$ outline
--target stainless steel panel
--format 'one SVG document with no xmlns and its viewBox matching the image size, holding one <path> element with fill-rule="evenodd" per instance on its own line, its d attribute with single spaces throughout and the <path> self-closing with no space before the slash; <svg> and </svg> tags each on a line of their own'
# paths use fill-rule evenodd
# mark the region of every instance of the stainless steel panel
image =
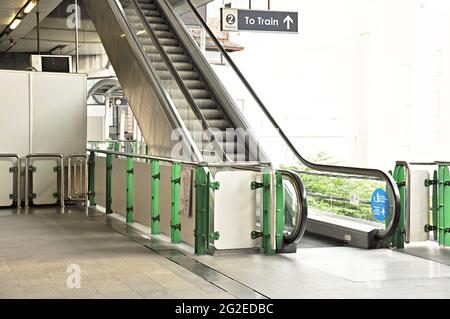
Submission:
<svg viewBox="0 0 450 319">
<path fill-rule="evenodd" d="M 31 165 L 36 167 L 36 172 L 33 173 L 32 180 L 32 189 L 31 193 L 36 194 L 36 198 L 33 199 L 33 203 L 37 205 L 47 205 L 56 204 L 59 196 L 55 198 L 54 194 L 58 193 L 58 173 L 54 171 L 54 168 L 58 166 L 57 162 L 53 160 L 34 160 Z"/>
<path fill-rule="evenodd" d="M 171 135 L 175 125 L 168 112 L 162 105 L 162 97 L 160 92 L 155 92 L 156 83 L 152 80 L 143 64 L 143 57 L 135 56 L 136 49 L 132 39 L 125 36 L 129 33 L 123 21 L 117 16 L 118 12 L 113 10 L 108 1 L 83 1 L 93 21 L 107 53 L 139 125 L 141 131 L 148 145 L 151 154 L 165 156 L 170 156 L 172 148 L 175 142 L 171 140 Z"/>
</svg>

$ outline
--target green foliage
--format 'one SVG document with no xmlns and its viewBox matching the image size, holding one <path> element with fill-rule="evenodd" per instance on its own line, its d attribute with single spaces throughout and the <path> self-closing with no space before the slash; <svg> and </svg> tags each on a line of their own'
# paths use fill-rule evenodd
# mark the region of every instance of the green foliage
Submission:
<svg viewBox="0 0 450 319">
<path fill-rule="evenodd" d="M 310 175 L 315 171 L 302 167 L 289 167 L 306 173 L 299 173 L 308 194 L 308 206 L 315 209 L 319 210 L 357 218 L 366 220 L 375 221 L 373 218 L 370 205 L 372 194 L 377 188 L 381 188 L 385 189 L 385 182 L 363 179 L 332 177 L 328 176 Z M 318 163 L 337 164 L 331 163 L 332 157 L 328 156 L 323 152 L 318 154 L 314 162 Z M 355 205 L 349 202 L 351 197 L 357 197 L 359 200 L 359 205 Z"/>
</svg>

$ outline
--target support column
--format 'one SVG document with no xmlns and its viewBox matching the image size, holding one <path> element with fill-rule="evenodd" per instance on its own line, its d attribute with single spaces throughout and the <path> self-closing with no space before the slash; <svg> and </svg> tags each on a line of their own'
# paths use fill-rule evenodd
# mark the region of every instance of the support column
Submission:
<svg viewBox="0 0 450 319">
<path fill-rule="evenodd" d="M 171 190 L 172 194 L 171 219 L 171 241 L 176 244 L 181 242 L 181 226 L 179 213 L 180 205 L 181 176 L 181 165 L 175 162 L 172 166 L 172 185 Z"/>
</svg>

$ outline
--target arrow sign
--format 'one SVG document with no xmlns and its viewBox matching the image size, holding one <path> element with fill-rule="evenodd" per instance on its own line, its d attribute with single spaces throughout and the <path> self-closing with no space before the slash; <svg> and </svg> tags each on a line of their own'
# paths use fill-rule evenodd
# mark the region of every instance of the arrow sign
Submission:
<svg viewBox="0 0 450 319">
<path fill-rule="evenodd" d="M 245 10 L 229 8 L 221 8 L 221 30 L 230 32 L 245 31 L 258 31 L 269 32 L 292 33 L 298 33 L 298 23 L 299 21 L 297 12 L 264 11 L 260 10 Z"/>
<path fill-rule="evenodd" d="M 284 20 L 283 23 L 286 24 L 287 24 L 287 30 L 290 30 L 290 27 L 293 22 L 294 24 L 294 20 L 288 15 Z"/>
</svg>

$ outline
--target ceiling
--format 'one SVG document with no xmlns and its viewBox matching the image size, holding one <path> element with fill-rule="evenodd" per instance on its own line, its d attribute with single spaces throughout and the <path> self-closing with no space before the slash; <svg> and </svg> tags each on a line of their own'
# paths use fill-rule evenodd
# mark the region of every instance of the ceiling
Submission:
<svg viewBox="0 0 450 319">
<path fill-rule="evenodd" d="M 25 4 L 28 0 L 1 0 L 0 3 L 0 33 L 4 30 L 7 25 L 8 25 L 18 12 Z"/>
<path fill-rule="evenodd" d="M 67 22 L 71 13 L 69 5 L 73 5 L 73 0 L 39 0 L 40 24 L 40 49 L 42 53 L 50 53 L 68 55 L 75 55 L 75 34 L 74 29 L 69 27 Z M 0 42 L 0 52 L 17 53 L 33 53 L 37 52 L 37 48 L 36 7 L 31 13 L 27 15 L 22 23 L 4 41 Z M 85 12 L 82 12 L 79 33 L 79 55 L 90 55 L 103 54 L 104 50 L 93 24 Z M 3 25 L 0 29 L 0 33 L 7 26 L 27 0 L 0 0 L 0 20 Z M 11 45 L 11 40 L 13 40 L 14 45 Z"/>
<path fill-rule="evenodd" d="M 9 34 L 7 38 L 0 42 L 0 53 L 4 52 L 13 53 L 37 53 L 37 23 L 36 12 L 39 7 L 40 14 L 40 47 L 41 53 L 47 53 L 67 55 L 75 55 L 75 33 L 73 28 L 69 28 L 67 21 L 72 13 L 69 6 L 73 5 L 74 0 L 39 0 L 39 5 L 33 9 L 31 13 L 27 15 L 19 26 Z M 92 22 L 82 5 L 82 1 L 78 1 L 81 6 L 81 20 L 79 34 L 79 55 L 93 55 L 104 54 L 104 48 Z M 18 12 L 27 2 L 27 0 L 0 0 L 0 33 L 8 26 Z M 172 4 L 177 7 L 179 1 L 180 8 L 186 7 L 183 0 L 172 0 Z M 193 0 L 194 5 L 199 6 L 212 1 L 210 0 Z"/>
</svg>

